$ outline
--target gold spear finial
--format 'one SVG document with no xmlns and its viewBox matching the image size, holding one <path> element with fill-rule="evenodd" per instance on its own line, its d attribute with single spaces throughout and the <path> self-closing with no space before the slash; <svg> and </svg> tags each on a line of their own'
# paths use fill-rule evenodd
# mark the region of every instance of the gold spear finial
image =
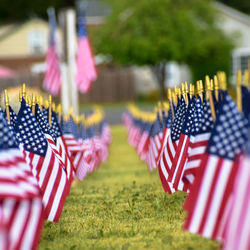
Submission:
<svg viewBox="0 0 250 250">
<path fill-rule="evenodd" d="M 242 74 L 240 70 L 238 72 L 237 70 L 236 81 L 236 93 L 237 105 L 239 112 L 242 112 L 242 97 L 241 88 Z"/>
<path fill-rule="evenodd" d="M 49 114 L 48 120 L 49 122 L 49 126 L 51 126 L 52 114 L 52 97 L 53 96 L 49 95 L 49 101 L 48 99 L 49 108 L 49 112 L 48 116 Z"/>
<path fill-rule="evenodd" d="M 35 111 L 36 99 L 35 95 L 32 93 L 32 105 L 31 103 L 32 109 L 32 114 L 35 115 Z"/>
<path fill-rule="evenodd" d="M 6 113 L 9 124 L 10 123 L 10 119 L 9 104 L 9 100 L 8 96 L 7 89 L 4 90 L 5 101 Z"/>
</svg>

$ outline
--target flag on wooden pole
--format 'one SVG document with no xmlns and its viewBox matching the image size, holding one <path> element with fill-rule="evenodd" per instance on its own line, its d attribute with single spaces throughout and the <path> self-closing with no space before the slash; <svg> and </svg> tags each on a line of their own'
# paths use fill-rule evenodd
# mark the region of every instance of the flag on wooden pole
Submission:
<svg viewBox="0 0 250 250">
<path fill-rule="evenodd" d="M 93 55 L 91 49 L 90 43 L 87 34 L 85 19 L 84 12 L 80 11 L 78 18 L 78 43 L 77 41 L 78 46 L 77 51 L 77 58 L 76 60 L 77 64 L 76 83 L 78 88 L 80 92 L 85 93 L 86 93 L 90 90 L 92 82 L 97 78 L 97 73 L 96 69 Z"/>
<path fill-rule="evenodd" d="M 49 40 L 49 44 L 46 56 L 46 70 L 44 82 L 44 88 L 54 95 L 58 95 L 60 89 L 61 81 L 60 64 L 58 55 L 56 49 L 56 21 L 55 12 L 53 8 L 49 8 L 48 11 L 49 20 L 50 28 Z"/>
</svg>

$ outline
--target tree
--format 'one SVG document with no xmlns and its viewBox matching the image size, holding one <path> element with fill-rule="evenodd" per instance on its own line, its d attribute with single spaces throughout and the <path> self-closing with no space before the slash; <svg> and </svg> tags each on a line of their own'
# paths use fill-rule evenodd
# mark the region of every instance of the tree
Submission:
<svg viewBox="0 0 250 250">
<path fill-rule="evenodd" d="M 250 14 L 250 1 L 248 0 L 219 0 L 219 2 L 221 2 L 232 7 L 248 14 Z"/>
<path fill-rule="evenodd" d="M 107 0 L 113 12 L 108 16 L 105 24 L 98 31 L 98 40 L 96 44 L 96 48 L 98 52 L 111 55 L 114 61 L 122 65 L 151 65 L 157 69 L 156 71 L 161 88 L 161 93 L 164 94 L 164 79 L 165 75 L 163 71 L 165 63 L 170 60 L 187 63 L 191 67 L 194 78 L 203 78 L 205 74 L 214 74 L 219 70 L 224 70 L 228 71 L 229 66 L 230 52 L 232 45 L 228 39 L 215 24 L 215 19 L 216 15 L 210 0 L 126 0 L 121 0 L 117 1 Z"/>
<path fill-rule="evenodd" d="M 26 20 L 31 16 L 36 16 L 41 17 L 47 19 L 47 9 L 52 6 L 57 10 L 58 10 L 63 7 L 72 6 L 74 6 L 75 0 L 16 0 L 11 2 L 8 0 L 1 0 L 0 3 L 0 22 L 15 21 Z"/>
</svg>

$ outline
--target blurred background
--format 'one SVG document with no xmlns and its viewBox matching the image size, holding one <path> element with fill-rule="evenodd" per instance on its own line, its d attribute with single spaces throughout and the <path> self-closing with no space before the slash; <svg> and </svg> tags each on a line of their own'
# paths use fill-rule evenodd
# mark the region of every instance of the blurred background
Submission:
<svg viewBox="0 0 250 250">
<path fill-rule="evenodd" d="M 0 90 L 10 88 L 17 93 L 22 82 L 38 91 L 43 92 L 42 86 L 45 68 L 45 57 L 48 46 L 49 25 L 47 15 L 47 8 L 52 6 L 56 9 L 58 26 L 57 31 L 57 40 L 59 56 L 63 58 L 64 50 L 60 14 L 66 8 L 72 8 L 76 9 L 80 2 L 84 3 L 88 33 L 93 49 L 98 72 L 98 78 L 89 93 L 85 95 L 80 94 L 79 101 L 82 105 L 96 103 L 121 103 L 120 108 L 124 102 L 133 101 L 138 101 L 142 103 L 148 103 L 165 98 L 165 89 L 179 84 L 184 81 L 193 82 L 204 78 L 206 74 L 213 76 L 218 71 L 225 71 L 228 76 L 228 83 L 234 85 L 236 71 L 247 69 L 250 56 L 250 0 L 223 0 L 219 1 L 205 0 L 118 0 L 85 0 L 81 1 L 67 0 L 17 0 L 12 2 L 0 0 Z"/>
</svg>

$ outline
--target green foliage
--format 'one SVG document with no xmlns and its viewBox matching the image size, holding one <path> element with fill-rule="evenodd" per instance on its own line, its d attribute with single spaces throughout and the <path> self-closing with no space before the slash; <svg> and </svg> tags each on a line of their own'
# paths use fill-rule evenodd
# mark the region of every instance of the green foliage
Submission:
<svg viewBox="0 0 250 250">
<path fill-rule="evenodd" d="M 239 10 L 248 14 L 250 14 L 250 1 L 248 0 L 217 0 L 219 1 L 230 6 Z"/>
<path fill-rule="evenodd" d="M 0 21 L 8 21 L 25 20 L 31 16 L 35 16 L 42 17 L 47 19 L 47 8 L 53 6 L 56 10 L 60 10 L 58 9 L 64 7 L 74 6 L 74 0 L 20 0 L 16 0 L 11 2 L 7 0 L 1 0 L 0 3 Z"/>
<path fill-rule="evenodd" d="M 106 24 L 98 30 L 98 39 L 96 46 L 99 53 L 110 54 L 117 63 L 125 65 L 130 64 L 145 65 L 155 65 L 159 62 L 172 60 L 180 62 L 184 62 L 192 66 L 195 79 L 201 73 L 203 78 L 206 73 L 215 73 L 219 70 L 224 70 L 228 71 L 230 52 L 232 48 L 232 44 L 222 32 L 215 24 L 216 11 L 213 9 L 212 0 L 136 0 L 121 0 L 117 1 L 107 0 L 112 9 L 112 13 L 107 19 Z"/>
<path fill-rule="evenodd" d="M 70 249 L 78 250 L 83 249 L 142 249 L 146 248 L 151 249 L 182 249 L 202 249 L 207 250 L 218 249 L 218 243 L 182 231 L 182 226 L 185 216 L 182 206 L 185 198 L 185 193 L 177 193 L 171 196 L 163 192 L 157 172 L 149 173 L 145 164 L 140 161 L 133 148 L 128 145 L 125 130 L 122 126 L 112 126 L 113 140 L 110 152 L 110 157 L 107 163 L 103 164 L 98 171 L 90 175 L 82 182 L 75 183 L 72 189 L 70 195 L 67 199 L 62 216 L 59 223 L 46 223 L 40 245 L 39 250 Z"/>
</svg>

